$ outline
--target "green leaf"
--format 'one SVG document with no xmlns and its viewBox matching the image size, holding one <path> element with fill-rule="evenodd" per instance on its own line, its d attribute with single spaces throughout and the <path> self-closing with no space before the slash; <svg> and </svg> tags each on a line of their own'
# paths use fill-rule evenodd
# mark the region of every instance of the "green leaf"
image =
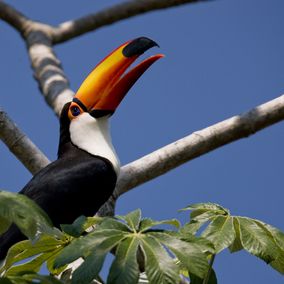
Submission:
<svg viewBox="0 0 284 284">
<path fill-rule="evenodd" d="M 208 284 L 217 284 L 217 279 L 215 271 L 211 268 L 209 279 L 207 283 Z M 204 280 L 192 274 L 191 276 L 190 274 L 190 284 L 203 284 Z"/>
<path fill-rule="evenodd" d="M 124 216 L 118 216 L 118 218 L 120 218 L 125 221 L 130 228 L 134 231 L 137 231 L 138 229 L 139 224 L 141 219 L 141 210 L 139 209 L 136 210 L 131 212 Z"/>
<path fill-rule="evenodd" d="M 284 251 L 284 233 L 278 229 L 270 225 L 258 220 L 255 220 L 256 223 L 261 226 L 265 228 L 271 235 L 276 243 L 279 247 L 280 249 Z"/>
<path fill-rule="evenodd" d="M 146 263 L 145 264 L 145 270 L 150 284 L 157 284 L 155 283 L 164 284 L 178 284 L 180 279 L 179 278 L 179 273 L 178 267 L 173 260 L 164 249 L 161 245 L 156 239 L 152 237 L 148 237 L 144 236 L 141 240 L 141 247 L 144 254 Z"/>
<path fill-rule="evenodd" d="M 123 233 L 119 235 L 113 235 L 101 242 L 95 247 L 94 247 L 92 252 L 86 257 L 84 262 L 75 270 L 72 276 L 72 283 L 88 284 L 95 278 L 97 277 L 100 271 L 104 261 L 106 254 L 112 250 L 115 246 L 123 240 L 124 236 Z"/>
<path fill-rule="evenodd" d="M 56 239 L 55 237 L 47 235 L 43 234 L 40 239 L 34 244 L 28 240 L 23 241 L 15 244 L 9 250 L 6 258 L 5 265 L 1 268 L 0 273 L 5 270 L 9 269 L 14 263 L 18 262 L 30 257 L 43 253 L 53 251 L 60 247 L 62 248 L 70 241 L 64 237 L 61 239 Z"/>
<path fill-rule="evenodd" d="M 15 276 L 24 271 L 28 271 L 37 273 L 40 269 L 43 263 L 56 253 L 56 250 L 55 252 L 51 251 L 53 252 L 49 252 L 41 254 L 38 256 L 27 262 L 19 265 L 13 266 L 5 273 L 5 276 Z"/>
<path fill-rule="evenodd" d="M 126 232 L 131 232 L 130 228 L 128 226 L 117 219 L 116 218 L 104 217 L 101 223 L 97 226 L 95 231 L 107 229 L 112 229 L 121 231 Z"/>
<path fill-rule="evenodd" d="M 52 276 L 45 276 L 37 274 L 30 274 L 30 273 L 21 276 L 21 281 L 26 280 L 28 280 L 30 284 L 31 283 L 49 284 L 62 284 L 64 283 L 57 279 Z M 35 281 L 33 280 L 38 280 L 41 282 Z M 23 282 L 18 282 L 21 283 Z"/>
<path fill-rule="evenodd" d="M 58 268 L 65 265 L 70 263 L 79 258 L 83 256 L 86 256 L 93 252 L 94 249 L 101 243 L 108 239 L 113 238 L 121 238 L 121 239 L 125 237 L 125 232 L 120 230 L 112 229 L 108 229 L 104 229 L 96 230 L 89 234 L 84 237 L 80 237 L 79 239 L 75 239 L 72 243 L 62 250 L 59 256 L 55 259 L 54 264 L 54 268 Z"/>
<path fill-rule="evenodd" d="M 7 231 L 11 225 L 12 223 L 12 221 L 8 220 L 9 219 L 2 217 L 0 214 L 0 235 L 1 235 Z"/>
<path fill-rule="evenodd" d="M 180 222 L 176 219 L 171 219 L 159 221 L 155 221 L 150 218 L 145 218 L 141 220 L 139 228 L 139 232 L 144 232 L 148 230 L 153 227 L 160 225 L 170 225 L 175 227 L 178 228 L 180 227 Z"/>
<path fill-rule="evenodd" d="M 72 281 L 71 283 L 89 284 L 93 279 L 97 278 L 100 271 L 103 265 L 106 256 L 108 252 L 108 251 L 104 250 L 100 250 L 98 249 L 86 257 L 84 261 L 75 271 L 72 276 Z"/>
<path fill-rule="evenodd" d="M 201 247 L 197 243 L 191 242 L 186 242 L 165 233 L 154 232 L 148 234 L 157 239 L 161 242 L 174 253 L 176 257 L 180 260 L 181 264 L 186 267 L 189 272 L 196 275 L 201 278 L 205 276 L 209 268 L 209 266 L 206 255 L 202 251 Z"/>
<path fill-rule="evenodd" d="M 100 217 L 86 217 L 82 215 L 83 216 L 78 217 L 72 224 L 62 224 L 61 227 L 63 231 L 69 235 L 77 238 L 90 227 L 94 225 L 98 224 L 104 219 Z"/>
<path fill-rule="evenodd" d="M 229 247 L 230 252 L 233 253 L 239 251 L 243 249 L 243 246 L 241 242 L 240 231 L 240 225 L 237 217 L 232 217 L 233 219 L 233 223 L 235 231 L 235 238 L 233 242 Z"/>
<path fill-rule="evenodd" d="M 137 261 L 137 253 L 138 247 L 140 242 L 138 237 L 129 237 L 122 241 L 118 246 L 116 250 L 115 256 L 116 256 L 111 266 L 108 278 L 106 283 L 113 284 L 121 284 L 119 283 L 130 284 L 137 283 L 139 278 L 139 269 Z"/>
<path fill-rule="evenodd" d="M 2 278 L 1 276 L 0 280 L 0 284 L 13 284 L 13 282 L 12 282 L 7 278 Z"/>
<path fill-rule="evenodd" d="M 255 222 L 267 232 L 272 239 L 275 245 L 279 255 L 278 256 L 275 260 L 273 260 L 270 264 L 274 269 L 283 274 L 284 274 L 284 233 L 279 230 L 276 228 L 263 222 L 258 220 L 254 220 Z"/>
<path fill-rule="evenodd" d="M 204 223 L 203 222 L 191 221 L 190 222 L 186 224 L 180 229 L 180 233 L 186 235 L 190 234 L 191 235 L 197 234 L 196 233 L 201 227 Z"/>
<path fill-rule="evenodd" d="M 284 275 L 284 252 L 280 250 L 279 255 L 276 260 L 274 260 L 270 263 L 271 267 L 278 271 L 280 273 Z"/>
<path fill-rule="evenodd" d="M 199 246 L 200 250 L 204 253 L 216 254 L 215 253 L 215 248 L 212 242 L 209 240 L 203 237 L 198 237 L 192 234 L 191 231 L 191 227 L 189 227 L 189 231 L 188 232 L 188 227 L 189 223 L 187 224 L 177 232 L 179 238 L 184 241 L 194 243 Z"/>
<path fill-rule="evenodd" d="M 12 222 L 16 224 L 24 235 L 32 239 L 36 238 L 39 234 L 44 232 L 50 234 L 56 234 L 53 230 L 51 221 L 47 215 L 40 207 L 27 197 L 21 194 L 17 194 L 8 192 L 0 191 L 0 211 L 1 221 L 3 221 L 3 226 L 1 226 L 1 231 L 3 234 L 5 227 L 7 230 L 7 225 Z"/>
<path fill-rule="evenodd" d="M 201 235 L 203 237 L 207 239 L 213 243 L 216 250 L 215 253 L 218 253 L 232 244 L 235 239 L 235 232 L 233 224 L 233 218 L 228 216 L 218 216 L 212 221 L 206 229 Z"/>
<path fill-rule="evenodd" d="M 62 252 L 63 248 L 61 248 L 56 251 L 53 252 L 55 253 L 48 258 L 50 259 L 47 259 L 46 264 L 47 268 L 50 273 L 50 274 L 58 276 L 56 275 L 58 275 L 64 271 L 66 269 L 67 265 L 63 266 L 59 268 L 54 268 L 54 262 L 55 260 L 61 252 Z"/>
<path fill-rule="evenodd" d="M 266 262 L 269 263 L 274 260 L 280 255 L 273 241 L 267 232 L 262 228 L 252 219 L 247 218 L 243 217 L 234 217 L 237 218 L 240 225 L 240 236 L 241 242 L 244 248 L 245 249 L 252 254 L 260 258 Z"/>
<path fill-rule="evenodd" d="M 197 217 L 197 216 L 202 214 L 206 212 L 210 212 L 215 213 L 216 217 L 218 215 L 230 215 L 230 214 L 229 210 L 217 204 L 213 203 L 196 203 L 198 204 L 193 204 L 186 207 L 180 210 L 181 211 L 186 211 L 190 210 L 192 211 L 190 217 L 193 218 Z"/>
</svg>

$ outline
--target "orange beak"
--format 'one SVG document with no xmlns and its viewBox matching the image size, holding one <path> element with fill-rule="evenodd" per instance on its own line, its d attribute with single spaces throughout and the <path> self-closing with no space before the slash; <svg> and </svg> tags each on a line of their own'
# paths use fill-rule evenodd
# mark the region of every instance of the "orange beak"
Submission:
<svg viewBox="0 0 284 284">
<path fill-rule="evenodd" d="M 165 56 L 161 54 L 159 54 L 149 57 L 125 74 L 126 69 L 143 53 L 150 48 L 158 45 L 153 41 L 145 37 L 141 37 L 130 41 L 126 42 L 111 53 L 97 65 L 84 81 L 78 90 L 73 100 L 73 102 L 79 105 L 84 111 L 88 111 L 92 115 L 96 117 L 113 113 L 129 90 L 144 72 L 157 60 Z"/>
</svg>

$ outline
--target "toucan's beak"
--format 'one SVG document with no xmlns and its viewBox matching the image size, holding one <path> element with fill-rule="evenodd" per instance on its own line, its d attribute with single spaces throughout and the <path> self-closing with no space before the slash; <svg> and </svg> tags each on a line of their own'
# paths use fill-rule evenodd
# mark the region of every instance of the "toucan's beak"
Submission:
<svg viewBox="0 0 284 284">
<path fill-rule="evenodd" d="M 158 45 L 149 38 L 141 37 L 130 41 L 126 42 L 111 53 L 97 65 L 84 81 L 77 92 L 72 102 L 76 103 L 86 111 L 98 113 L 113 113 L 129 90 L 143 73 L 157 60 L 165 55 L 159 54 L 155 55 L 148 58 L 129 71 L 128 73 L 124 74 L 127 68 L 143 53 L 150 48 Z"/>
</svg>

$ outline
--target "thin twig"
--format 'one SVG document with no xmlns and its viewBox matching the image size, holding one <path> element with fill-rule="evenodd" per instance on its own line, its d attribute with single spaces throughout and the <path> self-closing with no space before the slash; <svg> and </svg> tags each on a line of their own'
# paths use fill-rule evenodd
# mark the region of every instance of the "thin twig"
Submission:
<svg viewBox="0 0 284 284">
<path fill-rule="evenodd" d="M 104 26 L 112 24 L 116 22 L 149 12 L 173 7 L 186 4 L 209 1 L 207 0 L 138 0 L 133 0 L 124 2 L 103 10 L 99 12 L 88 15 L 75 20 L 71 20 L 63 23 L 54 29 L 52 35 L 53 43 L 60 43 L 71 39 L 78 36 L 97 29 Z"/>
<path fill-rule="evenodd" d="M 15 9 L 11 6 L 7 4 L 2 1 L 0 1 L 0 19 L 8 23 L 12 26 L 18 31 L 22 34 L 23 34 L 25 30 L 26 24 L 29 20 L 27 17 Z"/>
</svg>

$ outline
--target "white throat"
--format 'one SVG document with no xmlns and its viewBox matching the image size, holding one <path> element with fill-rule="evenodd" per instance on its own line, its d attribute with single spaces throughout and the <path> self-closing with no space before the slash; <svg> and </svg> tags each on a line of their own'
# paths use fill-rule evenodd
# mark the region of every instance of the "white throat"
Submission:
<svg viewBox="0 0 284 284">
<path fill-rule="evenodd" d="M 119 175 L 120 167 L 120 163 L 117 155 L 112 144 L 109 127 L 108 117 L 95 118 L 91 116 L 87 113 L 83 113 L 76 118 L 71 121 L 70 126 L 70 136 L 72 143 L 81 149 L 91 154 L 106 158 L 111 162 L 118 176 Z"/>
</svg>

